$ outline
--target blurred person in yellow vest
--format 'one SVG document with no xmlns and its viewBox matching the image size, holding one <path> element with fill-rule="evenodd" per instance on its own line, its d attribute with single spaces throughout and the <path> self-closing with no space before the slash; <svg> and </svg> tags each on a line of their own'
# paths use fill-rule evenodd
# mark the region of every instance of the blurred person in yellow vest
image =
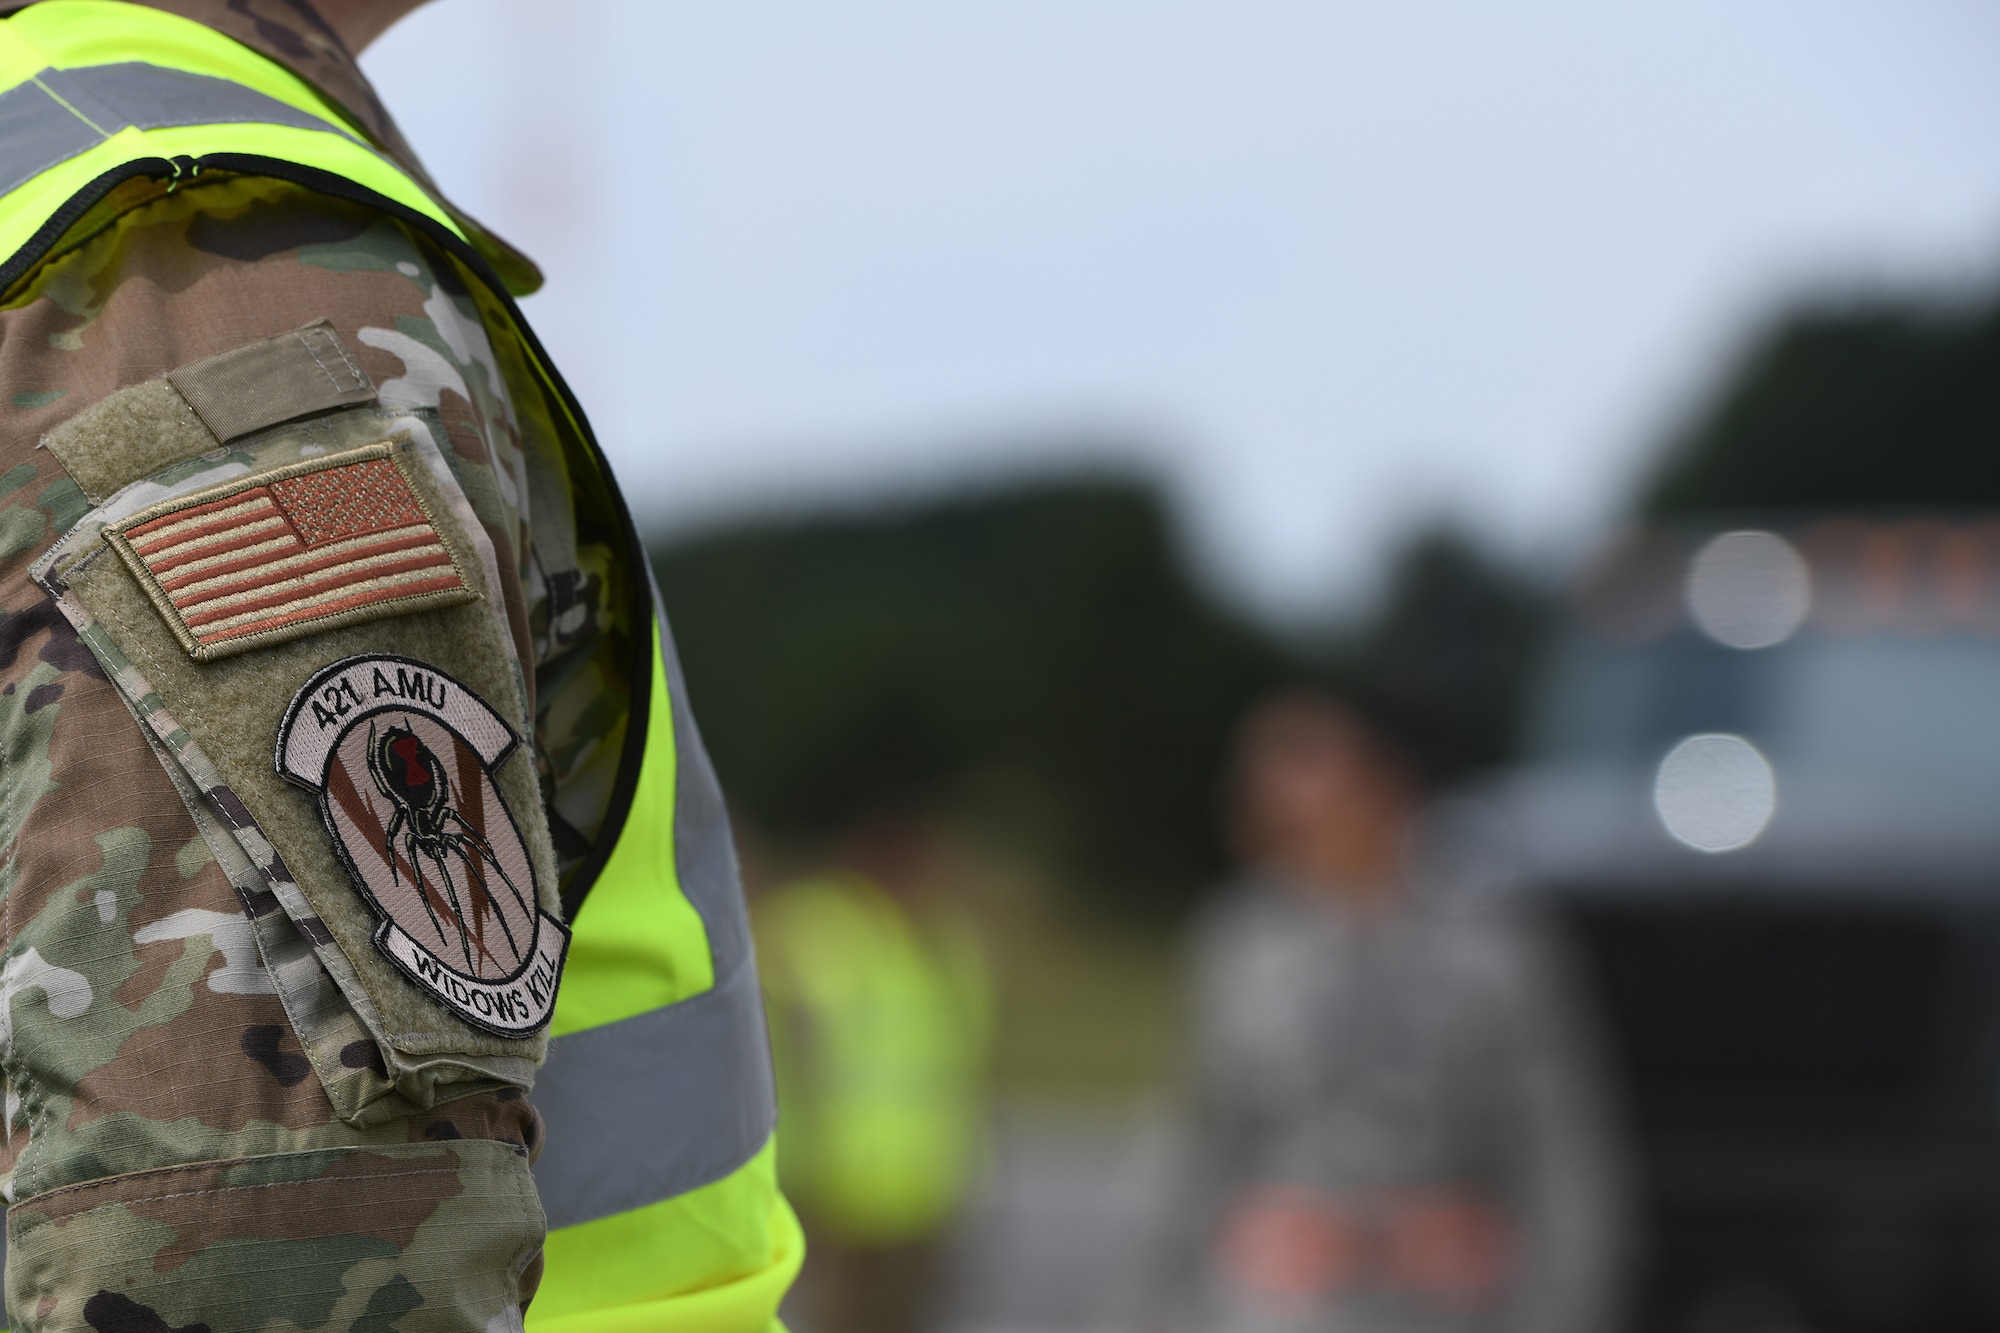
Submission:
<svg viewBox="0 0 2000 1333">
<path fill-rule="evenodd" d="M 910 1333 L 927 1325 L 937 1296 L 943 1237 L 973 1189 L 982 1160 L 991 984 L 978 932 L 958 896 L 929 821 L 900 811 L 866 815 L 833 841 L 820 870 L 757 896 L 752 911 L 772 1028 L 781 1121 L 787 1129 L 778 1164 L 782 1183 L 799 1210 L 809 1238 L 807 1270 L 786 1315 L 804 1333 Z"/>
<path fill-rule="evenodd" d="M 1524 915 L 1491 902 L 1441 900 L 1410 881 L 1405 852 L 1421 798 L 1420 769 L 1391 712 L 1302 691 L 1267 700 L 1241 727 L 1230 782 L 1230 834 L 1246 867 L 1193 932 L 1191 1103 L 1184 1149 L 1148 1302 L 1147 1326 L 1220 1333 L 1596 1333 L 1613 1322 L 1622 1239 L 1617 1166 L 1585 1015 L 1567 984 L 1552 941 Z"/>
</svg>

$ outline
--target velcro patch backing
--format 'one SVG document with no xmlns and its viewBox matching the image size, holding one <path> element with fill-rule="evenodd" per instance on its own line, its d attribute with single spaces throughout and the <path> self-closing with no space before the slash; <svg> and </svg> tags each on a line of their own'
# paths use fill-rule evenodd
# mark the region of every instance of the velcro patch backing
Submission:
<svg viewBox="0 0 2000 1333">
<path fill-rule="evenodd" d="M 140 512 L 115 525 L 107 535 L 185 650 L 197 661 L 209 661 L 341 626 L 476 600 L 461 559 L 403 470 L 408 465 L 395 444 L 387 441 L 320 460 L 308 460 L 232 485 L 210 488 Z"/>
<path fill-rule="evenodd" d="M 311 326 L 226 351 L 174 371 L 166 377 L 219 442 L 228 442 L 291 419 L 375 401 L 376 391 L 330 324 L 323 320 Z"/>
</svg>

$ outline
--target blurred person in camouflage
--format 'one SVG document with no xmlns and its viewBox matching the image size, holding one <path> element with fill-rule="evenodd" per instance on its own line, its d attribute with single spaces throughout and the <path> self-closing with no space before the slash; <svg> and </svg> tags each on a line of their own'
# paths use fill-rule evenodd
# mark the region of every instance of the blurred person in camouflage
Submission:
<svg viewBox="0 0 2000 1333">
<path fill-rule="evenodd" d="M 961 900 L 934 821 L 892 803 L 852 819 L 830 843 L 821 870 L 754 896 L 752 914 L 770 1018 L 784 1137 L 779 1175 L 805 1226 L 810 1255 L 786 1314 L 808 1333 L 920 1333 L 937 1319 L 946 1236 L 975 1183 L 983 1154 L 987 1051 L 993 1005 L 989 970 L 975 923 Z"/>
<path fill-rule="evenodd" d="M 237 1330 L 296 1327 L 469 1330 L 669 1328 L 765 1333 L 800 1257 L 798 1230 L 775 1185 L 772 1094 L 758 990 L 726 821 L 628 514 L 581 413 L 512 302 L 540 283 L 534 267 L 439 196 L 352 58 L 414 0 L 41 0 L 0 19 L 0 777 L 0 1072 L 5 1079 L 6 1302 L 16 1330 Z"/>
<path fill-rule="evenodd" d="M 1526 921 L 1485 904 L 1431 902 L 1406 880 L 1405 849 L 1420 799 L 1419 769 L 1389 719 L 1319 692 L 1296 692 L 1268 700 L 1241 726 L 1230 784 L 1231 835 L 1247 868 L 1193 932 L 1191 1121 L 1149 1302 L 1152 1326 L 1196 1330 L 1382 1333 L 1506 1330 L 1516 1333 L 1597 1333 L 1613 1326 L 1621 1251 L 1616 1161 L 1582 1019 L 1548 943 Z"/>
</svg>

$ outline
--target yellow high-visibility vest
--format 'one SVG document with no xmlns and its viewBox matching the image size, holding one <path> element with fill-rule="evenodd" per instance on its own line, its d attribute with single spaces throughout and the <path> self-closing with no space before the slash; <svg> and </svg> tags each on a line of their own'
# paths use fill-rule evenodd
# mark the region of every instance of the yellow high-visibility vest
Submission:
<svg viewBox="0 0 2000 1333">
<path fill-rule="evenodd" d="M 936 1236 L 966 1203 L 982 1161 L 986 1051 L 992 1004 L 984 957 L 969 917 L 944 905 L 914 913 L 861 875 L 835 872 L 790 883 L 758 899 L 753 914 L 772 1022 L 780 1107 L 786 1127 L 779 1172 L 785 1190 L 820 1237 L 860 1247 L 892 1245 Z"/>
<path fill-rule="evenodd" d="M 804 1253 L 797 1224 L 776 1186 L 769 1058 L 759 991 L 722 801 L 683 699 L 670 637 L 655 607 L 649 687 L 634 703 L 631 731 L 643 749 L 623 821 L 604 830 L 611 849 L 584 883 L 567 965 L 534 1098 L 549 1131 L 534 1173 L 550 1223 L 544 1280 L 527 1319 L 530 1333 L 765 1333 Z M 33 271 L 70 226 L 121 182 L 138 177 L 173 179 L 211 168 L 278 179 L 386 214 L 428 238 L 481 279 L 505 313 L 490 334 L 515 340 L 561 412 L 567 446 L 609 477 L 583 414 L 511 300 L 483 236 L 381 153 L 318 92 L 285 67 L 197 22 L 123 0 L 41 0 L 0 23 L 0 290 Z M 643 550 L 620 501 L 628 558 L 644 568 Z"/>
</svg>

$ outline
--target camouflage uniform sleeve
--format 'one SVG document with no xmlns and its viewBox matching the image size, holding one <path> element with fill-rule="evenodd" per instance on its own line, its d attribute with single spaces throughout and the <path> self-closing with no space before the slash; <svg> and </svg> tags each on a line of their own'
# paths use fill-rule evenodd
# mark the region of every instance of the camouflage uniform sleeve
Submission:
<svg viewBox="0 0 2000 1333">
<path fill-rule="evenodd" d="M 383 397 L 430 420 L 493 556 L 505 633 L 524 692 L 561 743 L 534 746 L 545 790 L 559 795 L 615 725 L 576 703 L 602 618 L 589 598 L 591 551 L 534 508 L 561 484 L 519 422 L 473 301 L 445 262 L 390 221 L 274 182 L 226 178 L 119 204 L 118 217 L 59 256 L 0 313 L 0 817 L 0 1069 L 6 1088 L 0 1191 L 9 1206 L 6 1292 L 14 1329 L 516 1329 L 539 1278 L 543 1220 L 527 1167 L 540 1127 L 517 1077 L 482 1075 L 476 1059 L 426 1081 L 396 1077 L 366 1025 L 338 1013 L 307 1033 L 280 995 L 280 951 L 309 973 L 317 945 L 246 893 L 242 867 L 222 864 L 183 772 L 162 761 L 163 740 L 139 724 L 103 663 L 28 571 L 92 503 L 42 437 L 88 406 L 199 359 L 326 318 Z M 586 796 L 568 822 L 589 828 L 594 814 Z M 531 535 L 538 522 L 553 534 L 540 554 Z M 551 699 L 569 712 L 548 723 Z"/>
</svg>

